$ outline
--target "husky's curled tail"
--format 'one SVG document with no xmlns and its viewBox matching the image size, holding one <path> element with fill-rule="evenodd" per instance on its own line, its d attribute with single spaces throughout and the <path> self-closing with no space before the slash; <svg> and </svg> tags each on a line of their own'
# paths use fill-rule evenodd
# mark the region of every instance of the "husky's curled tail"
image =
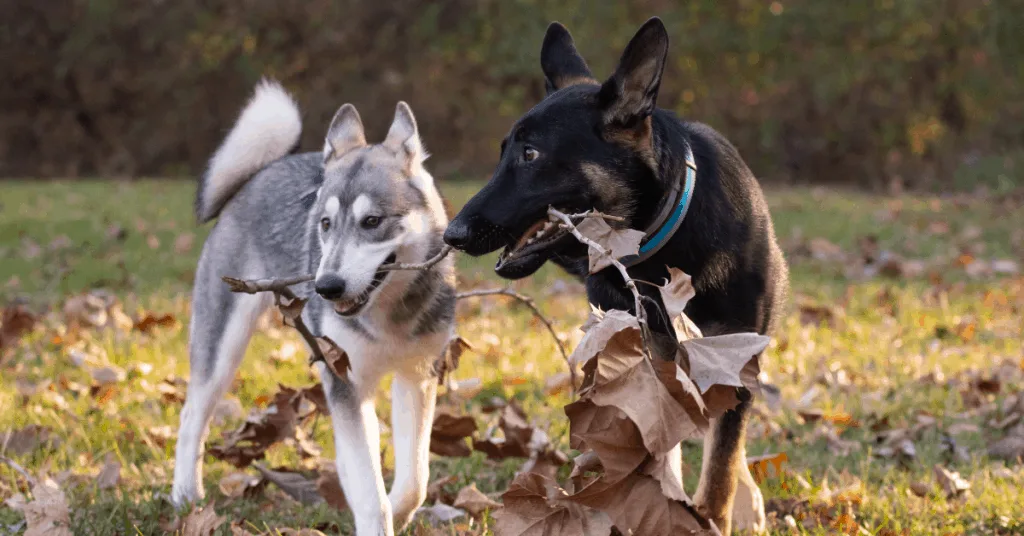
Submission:
<svg viewBox="0 0 1024 536">
<path fill-rule="evenodd" d="M 212 158 L 200 181 L 195 202 L 195 212 L 199 223 L 205 223 L 217 217 L 226 202 L 255 174 L 269 164 L 297 149 L 302 127 L 299 109 L 296 103 L 280 84 L 264 78 L 257 86 L 253 95 L 233 127 Z"/>
</svg>

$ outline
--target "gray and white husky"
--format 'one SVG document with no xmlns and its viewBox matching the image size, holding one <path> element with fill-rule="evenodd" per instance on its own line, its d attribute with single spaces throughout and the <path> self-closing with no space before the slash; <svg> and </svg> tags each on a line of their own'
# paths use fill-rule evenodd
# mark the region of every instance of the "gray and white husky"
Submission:
<svg viewBox="0 0 1024 536">
<path fill-rule="evenodd" d="M 253 295 L 231 293 L 220 277 L 261 278 L 315 272 L 315 282 L 293 287 L 297 295 L 309 299 L 302 317 L 314 333 L 330 337 L 348 354 L 352 366 L 348 378 L 338 378 L 322 363 L 317 363 L 333 420 L 337 470 L 360 535 L 390 535 L 408 523 L 425 498 L 428 481 L 429 442 L 437 389 L 431 366 L 454 332 L 454 268 L 450 257 L 426 271 L 380 271 L 383 263 L 421 263 L 440 252 L 447 216 L 431 175 L 422 166 L 426 156 L 411 109 L 401 101 L 385 141 L 378 145 L 367 144 L 361 119 L 352 104 L 342 105 L 331 122 L 322 153 L 289 154 L 298 141 L 301 129 L 298 107 L 279 84 L 267 81 L 261 83 L 210 163 L 197 191 L 196 212 L 200 223 L 219 218 L 202 250 L 195 279 L 189 342 L 191 378 L 180 422 L 172 497 L 178 505 L 202 498 L 202 455 L 212 409 L 230 386 L 258 317 L 273 301 L 268 293 Z M 375 410 L 375 391 L 383 375 L 393 372 L 392 421 L 396 467 L 391 493 L 386 495 L 381 471 L 379 425 Z"/>
</svg>

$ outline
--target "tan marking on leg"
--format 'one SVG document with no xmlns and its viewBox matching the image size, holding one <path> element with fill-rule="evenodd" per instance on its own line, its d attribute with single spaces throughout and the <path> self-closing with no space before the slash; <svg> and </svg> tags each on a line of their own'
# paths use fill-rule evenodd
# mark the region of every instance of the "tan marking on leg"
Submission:
<svg viewBox="0 0 1024 536">
<path fill-rule="evenodd" d="M 731 449 L 727 441 L 720 441 L 720 426 L 725 425 L 734 425 L 736 422 L 723 422 L 723 418 L 713 419 L 705 437 L 701 473 L 697 490 L 694 496 L 694 501 L 701 512 L 715 523 L 723 535 L 730 533 L 733 504 L 737 486 L 737 480 L 741 465 L 745 464 L 744 434 L 741 430 L 738 444 Z"/>
</svg>

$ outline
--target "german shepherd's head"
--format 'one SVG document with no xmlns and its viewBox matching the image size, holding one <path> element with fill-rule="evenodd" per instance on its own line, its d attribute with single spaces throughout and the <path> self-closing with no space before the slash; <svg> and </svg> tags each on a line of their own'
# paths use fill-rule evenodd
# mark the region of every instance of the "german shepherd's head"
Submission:
<svg viewBox="0 0 1024 536">
<path fill-rule="evenodd" d="M 476 256 L 505 247 L 494 270 L 502 277 L 516 279 L 531 275 L 550 258 L 566 267 L 576 259 L 586 257 L 586 248 L 557 226 L 548 222 L 547 209 L 550 205 L 568 214 L 593 209 L 624 218 L 624 225 L 640 229 L 655 216 L 641 213 L 638 208 L 656 206 L 663 190 L 657 187 L 659 174 L 652 121 L 668 48 L 668 35 L 660 19 L 652 18 L 640 28 L 624 50 L 615 72 L 603 83 L 598 82 L 578 52 L 567 29 L 559 23 L 550 24 L 541 49 L 541 62 L 548 96 L 515 123 L 502 143 L 500 160 L 490 182 L 467 203 L 447 228 L 443 238 L 449 245 Z"/>
</svg>

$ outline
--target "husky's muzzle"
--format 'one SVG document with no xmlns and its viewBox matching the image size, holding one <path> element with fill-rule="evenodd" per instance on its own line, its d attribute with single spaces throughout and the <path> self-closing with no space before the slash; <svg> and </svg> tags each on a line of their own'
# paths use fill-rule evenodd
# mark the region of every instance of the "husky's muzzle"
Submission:
<svg viewBox="0 0 1024 536">
<path fill-rule="evenodd" d="M 336 312 L 342 316 L 352 316 L 359 313 L 369 301 L 373 293 L 383 282 L 390 271 L 378 269 L 369 286 L 362 292 L 354 297 L 345 299 L 346 289 L 345 281 L 334 275 L 327 275 L 315 281 L 315 291 L 326 300 L 331 301 Z M 395 263 L 396 255 L 392 252 L 380 266 Z"/>
</svg>

